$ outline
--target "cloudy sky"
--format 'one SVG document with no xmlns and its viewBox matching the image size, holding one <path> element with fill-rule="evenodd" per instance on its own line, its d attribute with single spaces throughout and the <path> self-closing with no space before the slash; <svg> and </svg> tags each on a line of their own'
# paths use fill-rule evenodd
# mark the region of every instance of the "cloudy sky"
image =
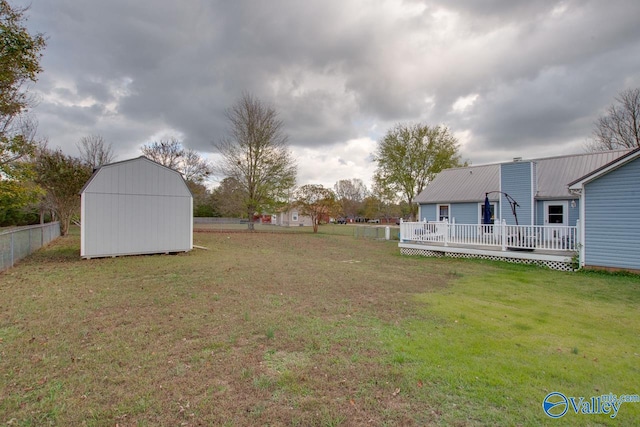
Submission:
<svg viewBox="0 0 640 427">
<path fill-rule="evenodd" d="M 458 138 L 463 158 L 477 164 L 507 160 L 515 156 L 534 157 L 583 152 L 595 120 L 622 89 L 640 86 L 640 1 L 409 0 L 181 0 L 13 0 L 13 5 L 31 4 L 28 25 L 32 32 L 43 32 L 49 40 L 42 61 L 44 71 L 32 89 L 40 100 L 34 111 L 39 123 L 39 135 L 69 154 L 77 155 L 75 144 L 84 135 L 99 134 L 112 144 L 119 160 L 140 156 L 140 145 L 173 136 L 215 161 L 212 143 L 228 132 L 224 112 L 246 91 L 278 109 L 299 167 L 298 182 L 332 186 L 338 179 L 359 178 L 369 185 L 375 166 L 371 159 L 378 140 L 396 123 L 446 124 Z"/>
</svg>

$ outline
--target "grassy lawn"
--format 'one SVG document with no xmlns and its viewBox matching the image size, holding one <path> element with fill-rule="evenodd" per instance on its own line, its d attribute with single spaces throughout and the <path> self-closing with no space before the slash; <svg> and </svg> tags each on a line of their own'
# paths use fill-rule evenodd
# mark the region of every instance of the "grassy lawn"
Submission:
<svg viewBox="0 0 640 427">
<path fill-rule="evenodd" d="M 353 238 L 348 226 L 325 226 L 317 236 L 308 229 L 285 233 L 198 232 L 193 243 L 209 248 L 185 254 L 80 260 L 77 230 L 0 275 L 0 423 L 4 425 L 228 425 L 343 426 L 360 425 L 635 425 L 640 417 L 640 403 L 623 403 L 616 417 L 569 413 L 555 421 L 542 412 L 542 400 L 552 390 L 583 398 L 605 394 L 640 394 L 640 311 L 640 278 L 632 276 L 553 272 L 537 268 L 467 260 L 447 260 L 400 256 L 396 243 Z"/>
</svg>

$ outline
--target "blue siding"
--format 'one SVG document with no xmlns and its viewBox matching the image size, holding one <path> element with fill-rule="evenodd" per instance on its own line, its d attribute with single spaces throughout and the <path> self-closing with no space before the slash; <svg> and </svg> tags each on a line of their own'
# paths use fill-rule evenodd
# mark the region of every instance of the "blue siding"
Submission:
<svg viewBox="0 0 640 427">
<path fill-rule="evenodd" d="M 532 210 L 533 205 L 532 182 L 532 162 L 515 162 L 510 163 L 502 164 L 500 176 L 501 180 L 501 191 L 506 193 L 518 202 L 519 207 L 516 208 L 519 225 L 533 225 Z M 515 225 L 515 219 L 512 213 L 510 205 L 507 199 L 501 194 L 502 212 L 502 218 L 505 219 L 507 224 Z"/>
<path fill-rule="evenodd" d="M 420 221 L 424 220 L 426 218 L 427 221 L 436 221 L 437 219 L 436 204 L 420 204 L 419 207 L 418 217 L 417 220 Z"/>
<path fill-rule="evenodd" d="M 572 199 L 570 200 L 566 200 L 568 204 L 568 221 L 567 225 L 574 226 L 576 225 L 576 222 L 579 218 L 580 208 L 580 199 Z M 535 225 L 545 225 L 545 214 L 544 205 L 548 200 L 536 200 L 535 205 Z M 573 200 L 576 204 L 575 208 L 570 207 Z M 565 200 L 561 200 L 561 202 Z"/>
<path fill-rule="evenodd" d="M 478 223 L 478 203 L 459 203 L 451 205 L 451 216 L 455 218 L 455 222 L 459 224 L 474 224 Z"/>
<path fill-rule="evenodd" d="M 544 200 L 538 200 L 536 201 L 535 214 L 535 225 L 544 225 L 544 214 L 545 216 L 544 207 Z"/>
<path fill-rule="evenodd" d="M 585 264 L 589 266 L 640 269 L 640 159 L 637 159 L 585 185 Z"/>
<path fill-rule="evenodd" d="M 579 198 L 574 200 L 569 200 L 569 206 L 568 204 L 569 214 L 569 221 L 568 225 L 573 226 L 575 226 L 578 219 L 579 219 L 580 209 L 580 202 Z M 576 207 L 574 208 L 571 207 L 571 202 L 575 200 Z"/>
</svg>

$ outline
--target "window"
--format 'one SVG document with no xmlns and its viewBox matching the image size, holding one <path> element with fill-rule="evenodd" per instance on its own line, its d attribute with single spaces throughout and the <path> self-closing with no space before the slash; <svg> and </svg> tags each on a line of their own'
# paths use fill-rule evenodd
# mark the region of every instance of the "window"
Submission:
<svg viewBox="0 0 640 427">
<path fill-rule="evenodd" d="M 548 224 L 564 224 L 563 205 L 548 205 Z"/>
<path fill-rule="evenodd" d="M 449 220 L 450 210 L 450 205 L 437 205 L 438 221 L 442 221 Z"/>
<path fill-rule="evenodd" d="M 296 211 L 292 212 L 292 220 L 293 222 L 297 222 L 298 220 L 298 213 L 299 212 Z"/>
</svg>

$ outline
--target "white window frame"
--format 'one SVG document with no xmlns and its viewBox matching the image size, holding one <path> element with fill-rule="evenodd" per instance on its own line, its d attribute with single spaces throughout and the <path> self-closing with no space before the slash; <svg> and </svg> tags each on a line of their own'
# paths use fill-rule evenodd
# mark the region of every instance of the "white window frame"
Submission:
<svg viewBox="0 0 640 427">
<path fill-rule="evenodd" d="M 544 225 L 563 225 L 565 226 L 569 224 L 569 201 L 544 201 Z M 549 223 L 549 206 L 563 206 L 563 223 Z"/>
<path fill-rule="evenodd" d="M 296 211 L 292 211 L 292 222 L 298 222 L 299 217 L 298 216 L 298 212 Z"/>
<path fill-rule="evenodd" d="M 441 207 L 445 207 L 446 205 L 448 214 L 446 217 L 447 221 L 450 221 L 451 215 L 451 205 L 449 204 L 437 204 L 436 207 L 436 221 L 440 222 L 445 220 L 441 218 L 440 211 Z"/>
</svg>

